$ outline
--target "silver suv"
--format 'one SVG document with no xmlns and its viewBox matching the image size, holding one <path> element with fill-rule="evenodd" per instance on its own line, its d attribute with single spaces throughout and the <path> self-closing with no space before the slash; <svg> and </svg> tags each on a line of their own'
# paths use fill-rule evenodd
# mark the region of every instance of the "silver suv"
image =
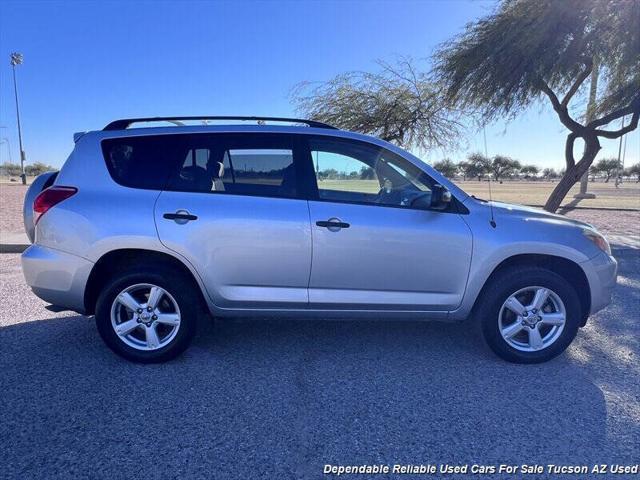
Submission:
<svg viewBox="0 0 640 480">
<path fill-rule="evenodd" d="M 111 350 L 135 362 L 157 362 L 171 359 L 186 349 L 194 335 L 200 310 L 221 318 L 235 316 L 350 317 L 470 321 L 478 325 L 492 351 L 508 361 L 526 363 L 546 361 L 564 351 L 589 316 L 609 304 L 618 269 L 607 240 L 590 225 L 534 209 L 477 199 L 469 195 L 413 155 L 378 139 L 303 120 L 247 117 L 205 117 L 200 125 L 186 125 L 187 118 L 119 119 L 102 130 L 75 135 L 76 146 L 59 173 L 40 176 L 27 193 L 24 224 L 34 243 L 21 255 L 25 279 L 37 296 L 58 307 L 95 316 L 98 331 Z M 209 124 L 216 119 L 232 124 Z M 157 126 L 161 120 L 174 125 Z"/>
</svg>

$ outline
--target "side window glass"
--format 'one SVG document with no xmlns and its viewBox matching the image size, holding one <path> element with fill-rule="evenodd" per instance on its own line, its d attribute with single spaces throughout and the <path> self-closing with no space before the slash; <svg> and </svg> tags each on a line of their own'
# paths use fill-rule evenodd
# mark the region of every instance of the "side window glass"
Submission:
<svg viewBox="0 0 640 480">
<path fill-rule="evenodd" d="M 170 174 L 179 160 L 184 159 L 184 152 L 177 137 L 172 135 L 164 136 L 148 136 L 122 137 L 102 140 L 101 146 L 106 165 L 111 176 L 118 184 L 133 188 L 159 190 L 164 189 Z"/>
<path fill-rule="evenodd" d="M 312 150 L 312 157 L 319 191 L 321 198 L 329 198 L 334 191 L 351 192 L 365 194 L 376 194 L 380 189 L 380 183 L 374 168 L 365 163 L 361 160 L 345 154 L 316 150 Z"/>
<path fill-rule="evenodd" d="M 344 202 L 364 203 L 391 206 L 409 207 L 412 201 L 419 196 L 430 195 L 429 178 L 419 169 L 403 158 L 387 150 L 363 143 L 340 139 L 314 137 L 309 140 L 311 156 L 313 162 L 319 198 L 325 200 Z"/>
<path fill-rule="evenodd" d="M 294 160 L 293 142 L 289 137 L 280 135 L 216 134 L 186 136 L 184 162 L 172 178 L 169 186 L 170 190 L 210 193 L 214 192 L 231 194 L 286 197 L 295 197 L 297 193 L 297 184 Z"/>
</svg>

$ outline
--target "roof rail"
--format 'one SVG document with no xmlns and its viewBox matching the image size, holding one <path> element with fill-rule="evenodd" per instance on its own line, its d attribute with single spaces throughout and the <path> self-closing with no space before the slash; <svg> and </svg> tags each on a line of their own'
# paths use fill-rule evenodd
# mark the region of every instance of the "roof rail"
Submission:
<svg viewBox="0 0 640 480">
<path fill-rule="evenodd" d="M 200 120 L 204 121 L 211 120 L 230 120 L 253 121 L 272 121 L 281 122 L 300 123 L 308 125 L 309 127 L 331 129 L 337 129 L 336 127 L 320 122 L 309 120 L 292 118 L 272 117 L 244 116 L 188 116 L 184 117 L 155 117 L 139 118 L 121 119 L 113 121 L 103 128 L 104 131 L 117 130 L 122 130 L 128 128 L 132 123 L 153 122 L 170 122 L 179 125 L 181 121 L 187 121 Z"/>
</svg>

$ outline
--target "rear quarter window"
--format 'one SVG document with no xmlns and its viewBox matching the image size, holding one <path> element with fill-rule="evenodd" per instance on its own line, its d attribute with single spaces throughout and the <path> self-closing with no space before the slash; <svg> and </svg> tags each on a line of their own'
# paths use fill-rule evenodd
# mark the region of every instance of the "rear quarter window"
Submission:
<svg viewBox="0 0 640 480">
<path fill-rule="evenodd" d="M 101 145 L 106 165 L 111 176 L 118 184 L 128 187 L 143 189 L 161 190 L 165 188 L 170 174 L 175 169 L 176 163 L 183 151 L 180 140 L 171 135 L 156 136 L 124 137 L 103 140 Z M 184 161 L 184 154 L 181 159 Z"/>
</svg>

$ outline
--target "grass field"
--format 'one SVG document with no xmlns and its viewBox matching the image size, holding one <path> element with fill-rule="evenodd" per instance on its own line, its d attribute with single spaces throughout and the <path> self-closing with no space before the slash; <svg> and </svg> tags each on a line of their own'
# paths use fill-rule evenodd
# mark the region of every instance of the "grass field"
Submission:
<svg viewBox="0 0 640 480">
<path fill-rule="evenodd" d="M 612 180 L 608 183 L 600 182 L 591 182 L 588 186 L 588 192 L 596 195 L 596 199 L 582 199 L 575 203 L 574 194 L 578 193 L 580 185 L 575 185 L 564 200 L 563 205 L 570 204 L 581 207 L 610 208 L 625 208 L 640 209 L 640 184 L 626 182 L 616 188 Z M 532 205 L 543 205 L 557 183 L 541 181 L 507 181 L 501 184 L 495 182 L 491 183 L 493 199 L 507 202 Z M 457 182 L 460 187 L 467 192 L 482 198 L 488 198 L 489 189 L 488 182 L 466 181 L 468 182 Z"/>
<path fill-rule="evenodd" d="M 571 204 L 578 207 L 640 209 L 640 183 L 634 183 L 626 182 L 616 188 L 612 180 L 608 183 L 600 182 L 589 182 L 588 192 L 596 194 L 596 199 L 583 199 L 576 203 L 573 195 L 579 191 L 579 185 L 574 186 L 565 199 L 563 205 Z M 499 201 L 530 205 L 543 205 L 557 183 L 545 181 L 506 181 L 501 184 L 496 182 L 491 182 L 492 198 Z M 322 180 L 321 188 L 336 190 L 342 190 L 349 189 L 362 192 L 375 193 L 380 189 L 376 180 Z M 468 193 L 484 199 L 489 199 L 489 183 L 474 181 L 456 181 L 457 185 Z"/>
</svg>

